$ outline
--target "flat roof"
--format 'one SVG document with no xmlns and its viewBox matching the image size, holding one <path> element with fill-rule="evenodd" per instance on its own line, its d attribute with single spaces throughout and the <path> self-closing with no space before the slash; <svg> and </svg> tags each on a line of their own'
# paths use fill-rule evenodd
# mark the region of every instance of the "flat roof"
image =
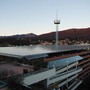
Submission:
<svg viewBox="0 0 90 90">
<path fill-rule="evenodd" d="M 42 55 L 43 54 L 54 52 L 55 52 L 55 50 L 50 48 L 51 47 L 47 47 L 38 45 L 34 46 L 36 45 L 32 46 L 23 46 L 9 47 L 0 47 L 0 55 L 12 57 L 18 57 L 16 58 L 27 56 L 39 55 L 40 57 L 40 53 Z M 45 56 L 46 56 L 47 55 L 45 55 Z M 43 55 L 43 56 L 44 56 L 44 55 Z"/>
<path fill-rule="evenodd" d="M 39 45 L 35 45 L 31 46 L 21 46 L 7 47 L 0 47 L 0 55 L 12 57 L 16 57 L 19 58 L 25 56 L 29 56 L 36 55 L 45 54 L 57 52 L 60 52 L 73 50 L 84 49 L 90 47 L 90 45 L 65 45 L 59 46 L 58 50 L 56 50 L 55 45 L 45 45 L 47 46 Z M 45 56 L 47 56 L 46 54 Z"/>
</svg>

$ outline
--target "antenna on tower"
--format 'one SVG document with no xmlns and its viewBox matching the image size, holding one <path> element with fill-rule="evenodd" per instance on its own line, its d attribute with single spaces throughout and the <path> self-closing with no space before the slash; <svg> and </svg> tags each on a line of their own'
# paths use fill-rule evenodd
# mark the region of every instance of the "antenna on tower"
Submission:
<svg viewBox="0 0 90 90">
<path fill-rule="evenodd" d="M 58 20 L 58 9 L 56 12 L 56 20 Z"/>
<path fill-rule="evenodd" d="M 58 24 L 60 24 L 60 20 L 58 20 L 58 11 L 57 9 L 56 16 L 56 21 L 55 19 L 54 24 L 56 24 L 56 39 L 55 46 L 56 44 L 56 49 L 58 49 Z"/>
</svg>

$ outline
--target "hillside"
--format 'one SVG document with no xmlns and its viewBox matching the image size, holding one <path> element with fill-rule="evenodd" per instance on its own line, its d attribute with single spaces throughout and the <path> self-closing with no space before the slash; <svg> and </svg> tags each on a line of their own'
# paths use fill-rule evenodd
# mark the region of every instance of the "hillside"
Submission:
<svg viewBox="0 0 90 90">
<path fill-rule="evenodd" d="M 15 45 L 25 45 L 36 44 L 34 45 L 39 44 L 40 44 L 45 41 L 49 41 L 49 39 L 51 43 L 54 39 L 55 41 L 55 32 L 50 32 L 52 33 L 48 33 L 40 35 L 36 35 L 32 33 L 26 34 L 17 35 L 7 36 L 3 36 L 5 37 L 1 36 L 0 39 L 0 46 L 4 46 Z M 84 42 L 88 40 L 90 41 L 90 28 L 86 28 L 78 29 L 72 28 L 74 29 L 63 30 L 65 31 L 59 31 L 59 39 L 63 39 L 61 41 L 66 39 L 67 38 L 70 40 L 68 42 L 66 41 L 61 42 L 65 44 L 66 43 L 67 43 L 71 45 L 72 44 L 76 44 L 79 40 L 81 44 L 81 40 L 85 41 Z M 71 41 L 74 40 L 74 42 Z M 55 43 L 54 41 L 53 43 Z"/>
<path fill-rule="evenodd" d="M 72 28 L 74 29 L 63 30 L 65 31 L 59 31 L 59 39 L 67 39 L 65 38 L 74 39 L 86 39 L 84 40 L 89 39 L 90 41 L 90 28 L 86 28 L 78 29 Z M 55 39 L 55 32 L 50 32 L 52 33 L 48 33 L 40 35 L 35 38 L 35 39 L 39 40 L 37 39 L 47 40 L 51 40 Z"/>
<path fill-rule="evenodd" d="M 1 36 L 0 39 L 0 46 L 5 46 L 18 45 L 29 45 L 33 42 L 31 42 L 31 38 L 37 37 L 37 35 L 32 33 L 28 33 L 30 34 L 23 34 L 19 35 L 18 33 L 18 35 L 6 36 Z"/>
<path fill-rule="evenodd" d="M 36 37 L 38 35 L 31 33 L 27 33 L 29 34 L 21 34 L 13 35 L 10 37 L 21 38 L 29 38 Z"/>
</svg>

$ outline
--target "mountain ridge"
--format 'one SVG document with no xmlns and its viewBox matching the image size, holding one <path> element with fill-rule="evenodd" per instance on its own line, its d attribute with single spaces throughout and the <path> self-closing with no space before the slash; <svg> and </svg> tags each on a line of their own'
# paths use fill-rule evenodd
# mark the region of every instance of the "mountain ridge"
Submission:
<svg viewBox="0 0 90 90">
<path fill-rule="evenodd" d="M 64 30 L 62 31 L 58 31 L 59 39 L 67 39 L 65 38 L 74 39 L 90 39 L 89 35 L 90 37 L 90 28 L 84 28 L 76 29 L 78 28 L 73 28 L 71 29 Z M 52 40 L 50 39 L 55 39 L 55 32 L 52 32 L 48 33 L 42 34 L 36 37 L 35 39 L 42 39 L 46 40 L 47 39 Z"/>
<path fill-rule="evenodd" d="M 14 46 L 18 45 L 20 46 L 21 45 L 30 45 L 34 44 L 32 45 L 40 44 L 45 43 L 43 42 L 48 43 L 48 42 L 54 44 L 55 42 L 55 38 L 56 32 L 49 32 L 51 33 L 46 33 L 39 35 L 38 35 L 31 33 L 26 34 L 22 34 L 18 35 L 20 34 L 9 36 L 0 37 L 0 46 L 9 46 L 12 45 L 10 46 L 16 45 Z M 82 28 L 80 29 L 75 28 L 66 30 L 60 31 L 58 31 L 59 39 L 59 41 L 62 45 L 64 43 L 68 43 L 69 45 L 78 43 L 79 41 L 80 43 L 84 42 L 82 43 L 86 42 L 87 44 L 87 41 L 90 42 L 90 28 Z"/>
<path fill-rule="evenodd" d="M 76 28 L 66 29 L 67 30 L 58 31 L 59 39 L 64 39 L 68 38 L 73 39 L 90 39 L 89 35 L 90 37 L 90 27 L 88 28 L 78 28 L 80 29 Z M 36 40 L 42 39 L 40 40 L 44 39 L 45 40 L 50 40 L 55 39 L 55 32 L 48 32 L 50 33 L 46 33 L 39 35 L 37 35 L 33 33 L 22 34 L 18 34 L 9 36 L 0 36 L 0 38 L 3 38 L 6 37 L 4 38 L 8 37 L 21 38 L 32 38 Z"/>
</svg>

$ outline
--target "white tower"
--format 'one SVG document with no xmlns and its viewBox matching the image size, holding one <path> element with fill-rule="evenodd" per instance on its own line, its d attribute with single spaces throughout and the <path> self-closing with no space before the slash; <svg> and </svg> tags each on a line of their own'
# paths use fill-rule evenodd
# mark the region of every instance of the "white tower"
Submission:
<svg viewBox="0 0 90 90">
<path fill-rule="evenodd" d="M 57 12 L 57 17 L 55 21 L 54 20 L 54 24 L 56 24 L 56 44 L 55 42 L 56 46 L 56 49 L 58 49 L 58 24 L 60 24 L 60 20 L 58 20 L 58 14 Z"/>
</svg>

